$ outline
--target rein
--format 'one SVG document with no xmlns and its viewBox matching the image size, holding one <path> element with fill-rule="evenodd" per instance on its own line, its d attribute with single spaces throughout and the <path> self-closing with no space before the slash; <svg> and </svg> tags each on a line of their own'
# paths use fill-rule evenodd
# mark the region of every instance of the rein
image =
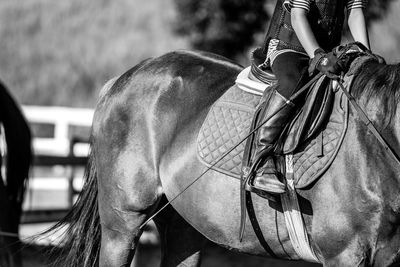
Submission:
<svg viewBox="0 0 400 267">
<path fill-rule="evenodd" d="M 400 157 L 392 148 L 382 135 L 373 124 L 364 111 L 358 104 L 355 99 L 344 86 L 339 77 L 332 80 L 336 80 L 339 86 L 349 101 L 360 117 L 362 121 L 381 144 L 386 151 L 393 157 L 398 164 L 400 164 Z M 375 57 L 370 50 L 366 48 L 363 44 L 359 42 L 355 42 L 355 43 L 347 45 L 341 50 L 339 48 L 336 52 L 339 59 L 345 58 L 347 55 L 347 53 L 353 49 L 355 49 L 364 54 L 370 57 Z"/>
<path fill-rule="evenodd" d="M 13 233 L 12 232 L 0 231 L 0 236 L 7 237 L 14 237 L 19 238 L 20 236 L 19 234 Z"/>
</svg>

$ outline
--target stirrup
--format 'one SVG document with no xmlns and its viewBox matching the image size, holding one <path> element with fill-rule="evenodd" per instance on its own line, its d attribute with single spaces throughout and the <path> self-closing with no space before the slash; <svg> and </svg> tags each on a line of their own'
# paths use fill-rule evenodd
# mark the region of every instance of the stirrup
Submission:
<svg viewBox="0 0 400 267">
<path fill-rule="evenodd" d="M 266 191 L 260 189 L 256 187 L 252 184 L 254 180 L 255 175 L 251 175 L 252 179 L 246 179 L 245 186 L 245 190 L 256 194 L 259 195 L 259 196 L 273 201 L 276 202 L 276 199 L 274 195 L 273 194 Z"/>
<path fill-rule="evenodd" d="M 247 167 L 243 170 L 245 178 L 244 185 L 244 190 L 254 193 L 258 195 L 263 198 L 276 202 L 277 202 L 277 199 L 278 195 L 276 195 L 270 192 L 265 191 L 254 186 L 254 181 L 256 177 L 256 173 L 255 171 L 258 167 L 262 160 L 262 158 L 260 155 L 254 162 L 251 167 Z M 269 160 L 267 157 L 265 160 Z"/>
</svg>

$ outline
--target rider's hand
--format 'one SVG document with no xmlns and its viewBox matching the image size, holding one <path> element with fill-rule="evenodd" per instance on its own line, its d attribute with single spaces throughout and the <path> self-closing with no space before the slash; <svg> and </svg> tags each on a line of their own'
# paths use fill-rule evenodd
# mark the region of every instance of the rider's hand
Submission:
<svg viewBox="0 0 400 267">
<path fill-rule="evenodd" d="M 328 77 L 333 79 L 337 79 L 341 71 L 341 69 L 338 63 L 338 59 L 334 53 L 333 52 L 327 53 L 321 49 L 317 49 L 314 53 L 315 56 L 310 60 L 309 72 L 312 76 L 314 74 L 316 70 L 320 71 Z"/>
</svg>

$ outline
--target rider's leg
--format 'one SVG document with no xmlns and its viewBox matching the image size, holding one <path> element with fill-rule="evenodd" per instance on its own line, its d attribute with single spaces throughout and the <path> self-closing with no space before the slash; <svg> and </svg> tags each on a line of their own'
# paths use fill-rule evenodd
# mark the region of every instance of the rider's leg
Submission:
<svg viewBox="0 0 400 267">
<path fill-rule="evenodd" d="M 265 104 L 263 112 L 261 114 L 260 123 L 271 117 L 260 129 L 256 137 L 256 146 L 254 155 L 256 159 L 261 158 L 265 161 L 257 170 L 253 185 L 255 188 L 272 193 L 284 193 L 286 188 L 285 184 L 280 181 L 276 175 L 265 175 L 268 171 L 268 162 L 265 158 L 270 156 L 273 151 L 276 141 L 287 122 L 292 115 L 294 108 L 293 103 L 289 103 L 282 110 L 281 108 L 288 100 L 295 90 L 299 88 L 303 83 L 304 72 L 308 69 L 308 57 L 298 53 L 289 52 L 283 53 L 276 57 L 272 66 L 272 69 L 278 80 L 278 86 L 276 90 Z M 273 115 L 276 111 L 277 113 Z"/>
<path fill-rule="evenodd" d="M 287 52 L 279 55 L 275 58 L 271 66 L 272 70 L 278 81 L 278 87 L 276 90 L 283 96 L 288 99 L 304 84 L 307 82 L 308 76 L 309 57 L 306 55 L 294 52 Z"/>
</svg>

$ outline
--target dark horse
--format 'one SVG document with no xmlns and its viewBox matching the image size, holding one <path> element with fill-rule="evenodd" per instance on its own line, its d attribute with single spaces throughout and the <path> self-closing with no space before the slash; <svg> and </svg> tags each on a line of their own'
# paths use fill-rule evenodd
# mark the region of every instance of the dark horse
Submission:
<svg viewBox="0 0 400 267">
<path fill-rule="evenodd" d="M 92 148 L 86 183 L 78 201 L 66 221 L 70 223 L 66 236 L 64 266 L 130 266 L 141 232 L 138 227 L 168 199 L 172 199 L 207 168 L 197 159 L 196 140 L 200 128 L 212 104 L 233 85 L 235 78 L 242 68 L 224 58 L 209 53 L 181 51 L 167 54 L 141 63 L 107 84 L 103 89 L 95 112 L 92 133 Z M 303 216 L 314 249 L 325 266 L 387 266 L 400 263 L 400 165 L 368 131 L 355 112 L 351 109 L 347 133 L 342 146 L 333 164 L 311 188 L 297 191 L 302 198 L 308 200 L 313 212 Z M 161 237 L 162 253 L 162 266 L 200 266 L 202 246 L 209 240 L 234 251 L 269 257 L 257 239 L 252 228 L 248 226 L 242 242 L 238 238 L 240 220 L 239 181 L 216 171 L 209 171 L 155 219 Z M 400 152 L 400 66 L 370 62 L 363 66 L 354 83 L 352 91 L 357 100 L 396 151 Z M 254 207 L 267 242 L 279 258 L 294 260 L 298 259 L 293 249 L 283 249 L 291 246 L 282 213 L 263 198 L 253 196 Z"/>
<path fill-rule="evenodd" d="M 28 177 L 32 151 L 31 150 L 31 134 L 27 123 L 19 107 L 4 85 L 0 81 L 0 122 L 4 130 L 3 132 L 6 145 L 5 150 L 5 154 L 0 156 L 0 166 L 4 165 L 5 169 L 5 177 L 0 173 L 0 247 L 0 266 L 21 266 L 21 258 L 19 255 L 20 249 L 19 238 L 17 237 L 22 210 L 22 206 Z M 17 235 L 13 237 L 12 233 Z"/>
</svg>

